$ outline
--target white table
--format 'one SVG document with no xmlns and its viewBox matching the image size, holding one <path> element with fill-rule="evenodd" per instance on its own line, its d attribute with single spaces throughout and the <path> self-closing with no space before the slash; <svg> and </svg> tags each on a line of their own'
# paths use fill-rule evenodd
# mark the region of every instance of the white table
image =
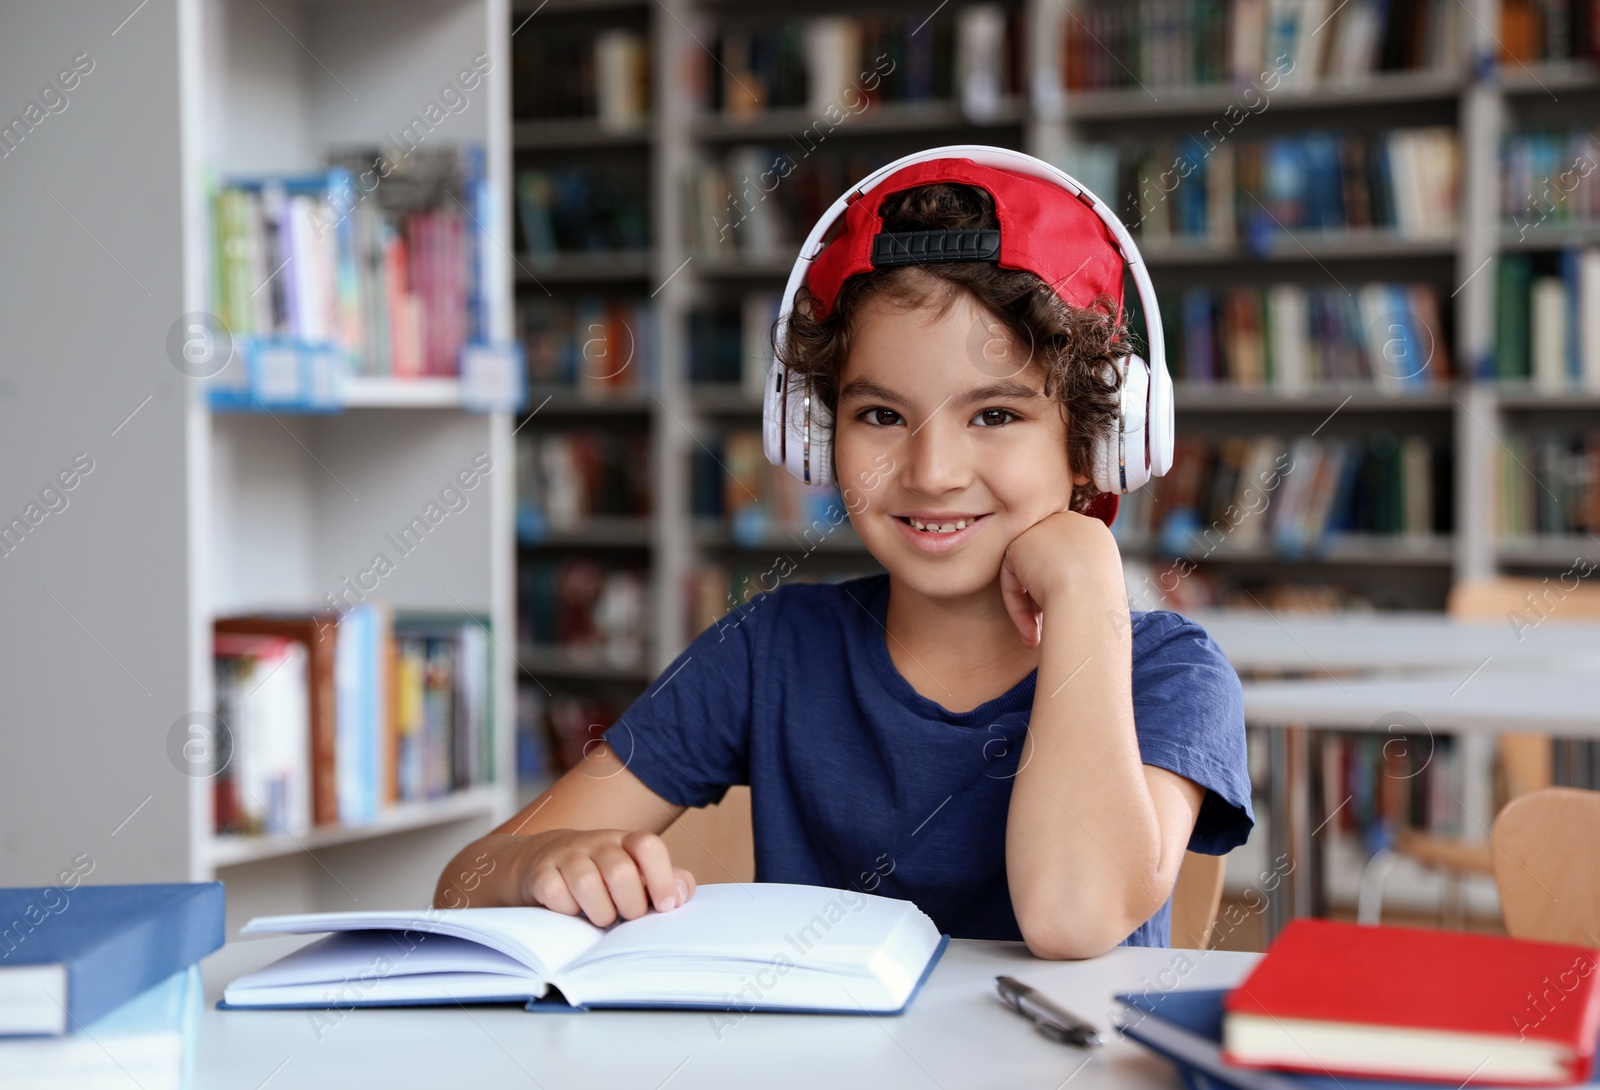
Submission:
<svg viewBox="0 0 1600 1090">
<path fill-rule="evenodd" d="M 1476 672 L 1465 668 L 1400 676 L 1320 680 L 1244 682 L 1246 723 L 1294 722 L 1318 727 L 1388 732 L 1395 712 L 1415 716 L 1431 732 L 1503 732 L 1530 731 L 1572 737 L 1600 737 L 1600 668 L 1548 665 L 1540 669 L 1518 670 L 1486 668 Z"/>
<path fill-rule="evenodd" d="M 1051 1042 L 996 998 L 992 978 L 1012 974 L 1109 1031 L 1110 997 L 1117 992 L 1231 987 L 1246 975 L 1260 954 L 1121 947 L 1099 958 L 1073 963 L 1033 959 L 1021 943 L 954 939 L 910 1009 L 900 1017 L 750 1014 L 721 1033 L 709 1012 L 603 1011 L 569 1014 L 532 1014 L 513 1007 L 355 1009 L 317 1035 L 311 1015 L 335 1018 L 339 1012 L 206 1010 L 197 1042 L 195 1086 L 209 1090 L 333 1090 L 471 1087 L 475 1090 L 598 1087 L 648 1090 L 759 1086 L 764 1089 L 871 1086 L 876 1090 L 951 1090 L 1004 1087 L 1058 1088 L 1070 1078 L 1073 1090 L 1180 1086 L 1172 1066 L 1133 1042 L 1116 1038 L 1093 1054 Z M 226 982 L 304 943 L 303 937 L 232 943 L 203 962 L 209 1004 L 214 1004 Z"/>
<path fill-rule="evenodd" d="M 1431 612 L 1391 612 L 1300 615 L 1239 610 L 1197 610 L 1184 613 L 1204 628 L 1241 674 L 1271 671 L 1318 672 L 1375 672 L 1421 670 L 1465 665 L 1472 669 L 1488 658 L 1497 664 L 1523 666 L 1565 662 L 1600 666 L 1600 623 L 1550 621 L 1518 631 L 1506 620 L 1466 621 Z"/>
</svg>

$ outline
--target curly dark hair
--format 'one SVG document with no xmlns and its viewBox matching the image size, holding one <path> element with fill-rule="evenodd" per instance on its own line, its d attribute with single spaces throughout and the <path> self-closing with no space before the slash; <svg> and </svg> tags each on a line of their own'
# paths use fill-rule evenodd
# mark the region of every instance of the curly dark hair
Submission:
<svg viewBox="0 0 1600 1090">
<path fill-rule="evenodd" d="M 1117 427 L 1121 375 L 1112 364 L 1129 351 L 1129 334 L 1114 300 L 1102 295 L 1086 308 L 1066 304 L 1037 274 L 980 261 L 894 266 L 847 278 L 825 319 L 814 320 L 816 297 L 802 284 L 788 320 L 787 342 L 777 357 L 792 373 L 812 377 L 814 390 L 835 420 L 840 382 L 851 347 L 854 322 L 868 300 L 879 300 L 906 310 L 930 306 L 942 318 L 964 291 L 1000 321 L 1020 345 L 1034 346 L 1028 366 L 1043 368 L 1045 394 L 1066 409 L 1068 456 L 1073 472 L 1089 475 L 1091 483 L 1073 488 L 1072 509 L 1082 511 L 1099 492 L 1092 481 L 1091 452 L 1095 438 Z M 936 183 L 912 188 L 886 197 L 881 208 L 883 231 L 998 228 L 992 197 L 979 187 L 956 183 Z M 771 330 L 775 352 L 777 326 Z"/>
</svg>

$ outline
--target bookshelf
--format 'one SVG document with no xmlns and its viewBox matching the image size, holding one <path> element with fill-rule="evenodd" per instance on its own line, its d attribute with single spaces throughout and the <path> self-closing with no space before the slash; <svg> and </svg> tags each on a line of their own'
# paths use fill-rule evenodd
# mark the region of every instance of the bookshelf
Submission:
<svg viewBox="0 0 1600 1090">
<path fill-rule="evenodd" d="M 64 452 L 89 450 L 98 467 L 80 483 L 51 543 L 29 541 L 4 575 L 6 611 L 36 630 L 0 668 L 22 718 L 57 726 L 18 739 L 0 790 L 8 837 L 0 867 L 12 884 L 51 881 L 63 861 L 88 851 L 97 881 L 226 880 L 230 929 L 255 913 L 425 903 L 449 854 L 512 812 L 513 657 L 506 637 L 515 627 L 512 529 L 515 463 L 510 412 L 472 412 L 470 394 L 455 377 L 352 378 L 342 412 L 214 411 L 205 380 L 187 376 L 167 354 L 168 331 L 184 316 L 213 310 L 211 188 L 221 178 L 319 172 L 332 152 L 379 144 L 407 125 L 477 55 L 490 72 L 427 137 L 439 143 L 480 143 L 494 191 L 510 206 L 509 14 L 504 0 L 256 3 L 252 0 L 154 0 L 138 8 L 107 3 L 8 16 L 0 70 L 32 73 L 46 55 L 89 53 L 97 63 L 73 96 L 75 130 L 51 144 L 33 138 L 6 185 L 51 192 L 84 229 L 73 240 L 8 200 L 8 255 L 39 270 L 38 296 L 7 302 L 7 323 L 30 351 L 15 377 L 25 391 L 5 405 L 6 478 L 49 480 Z M 493 778 L 467 790 L 381 809 L 373 821 L 252 837 L 213 834 L 211 780 L 186 774 L 168 751 L 189 718 L 213 711 L 212 619 L 241 611 L 314 608 L 480 452 L 494 464 L 467 502 L 394 567 L 374 594 L 400 611 L 483 618 L 491 631 Z M 510 339 L 511 263 L 489 253 L 486 294 L 500 340 Z M 48 587 L 56 603 L 23 586 Z"/>
<path fill-rule="evenodd" d="M 1262 292 L 1283 284 L 1344 289 L 1353 298 L 1368 283 L 1430 286 L 1439 307 L 1439 333 L 1450 349 L 1450 380 L 1418 386 L 1332 379 L 1295 390 L 1176 379 L 1179 436 L 1320 438 L 1359 443 L 1375 432 L 1420 436 L 1450 456 L 1436 492 L 1443 523 L 1401 533 L 1345 532 L 1296 556 L 1264 543 L 1228 543 L 1196 559 L 1203 568 L 1248 584 L 1327 584 L 1354 590 L 1381 608 L 1441 609 L 1452 582 L 1502 571 L 1555 575 L 1580 551 L 1600 556 L 1600 546 L 1579 533 L 1500 541 L 1495 529 L 1497 459 L 1507 432 L 1548 420 L 1571 424 L 1600 404 L 1594 392 L 1553 392 L 1481 379 L 1495 352 L 1495 265 L 1500 254 L 1600 241 L 1595 222 L 1546 224 L 1520 235 L 1501 223 L 1501 138 L 1520 117 L 1600 117 L 1600 69 L 1589 63 L 1495 64 L 1499 4 L 1475 0 L 1414 49 L 1410 64 L 1313 82 L 1285 81 L 1270 92 L 1270 107 L 1244 115 L 1234 143 L 1274 141 L 1325 131 L 1356 133 L 1369 140 L 1388 129 L 1448 131 L 1454 144 L 1459 183 L 1454 224 L 1288 228 L 1264 235 L 1140 237 L 1158 289 L 1174 296 L 1221 279 Z M 589 419 L 649 431 L 654 512 L 631 540 L 647 556 L 651 582 L 650 665 L 633 679 L 641 687 L 688 643 L 695 618 L 685 585 L 706 562 L 763 564 L 795 540 L 779 529 L 750 534 L 694 512 L 692 462 L 720 436 L 759 425 L 760 401 L 736 375 L 692 382 L 691 322 L 705 307 L 734 310 L 745 293 L 780 291 L 792 261 L 792 238 L 773 246 L 709 250 L 695 243 L 698 212 L 682 192 L 709 167 L 722 167 L 724 187 L 741 150 L 768 147 L 817 164 L 827 200 L 877 163 L 931 144 L 970 141 L 1017 147 L 1059 164 L 1129 214 L 1127 171 L 1107 163 L 1104 148 L 1146 146 L 1207 128 L 1240 102 L 1240 83 L 1214 82 L 1068 89 L 1062 43 L 1096 3 L 1026 0 L 998 5 L 1016 42 L 1005 55 L 1014 72 L 979 121 L 964 110 L 956 92 L 922 102 L 885 100 L 815 139 L 817 109 L 794 104 L 780 65 L 773 107 L 744 114 L 713 107 L 744 74 L 722 34 L 771 30 L 793 20 L 847 13 L 842 5 L 783 2 L 755 10 L 715 0 L 664 0 L 659 4 L 565 5 L 540 9 L 601 27 L 627 21 L 649 38 L 654 99 L 647 129 L 624 138 L 595 135 L 572 121 L 516 119 L 519 149 L 557 157 L 625 147 L 650 177 L 652 247 L 610 274 L 656 302 L 657 386 L 591 398 L 558 388 L 535 393 L 529 409 L 550 398 L 527 431 Z M 804 558 L 797 579 L 875 568 L 850 535 L 837 533 Z M 1167 563 L 1182 553 L 1138 533 L 1123 541 L 1130 565 Z M 859 14 L 920 22 L 928 12 L 890 1 Z M 1409 884 L 1423 907 L 1436 903 L 1428 878 L 1396 882 L 1390 899 L 1402 903 Z M 571 547 L 611 547 L 613 531 L 598 522 L 592 534 L 572 532 Z M 1331 890 L 1350 886 L 1350 860 L 1337 854 Z M 951 34 L 962 14 L 952 6 L 926 25 Z M 577 280 L 584 265 L 563 258 L 561 275 Z M 1165 309 L 1169 330 L 1180 325 L 1178 308 Z M 515 9 L 518 22 L 538 6 L 530 0 Z M 1548 91 L 1571 103 L 1551 113 Z M 1240 860 L 1239 873 L 1271 869 Z M 842 174 L 822 172 L 826 152 Z M 519 292 L 538 290 L 523 276 Z"/>
</svg>

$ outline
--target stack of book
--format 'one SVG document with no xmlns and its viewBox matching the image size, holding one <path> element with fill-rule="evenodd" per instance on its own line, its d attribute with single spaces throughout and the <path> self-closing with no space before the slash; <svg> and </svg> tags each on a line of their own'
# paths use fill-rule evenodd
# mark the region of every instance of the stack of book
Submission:
<svg viewBox="0 0 1600 1090">
<path fill-rule="evenodd" d="M 752 23 L 731 20 L 708 34 L 708 50 L 693 73 L 691 100 L 707 113 L 745 120 L 770 109 L 803 109 L 828 129 L 846 117 L 882 103 L 926 103 L 959 101 L 965 114 L 976 122 L 993 118 L 1005 101 L 1023 94 L 1021 8 L 976 3 L 939 18 L 918 13 L 827 16 Z"/>
<path fill-rule="evenodd" d="M 1367 283 L 1350 291 L 1283 283 L 1269 287 L 1191 288 L 1163 304 L 1168 365 L 1176 380 L 1199 385 L 1222 383 L 1294 394 L 1324 385 L 1368 384 L 1387 392 L 1448 385 L 1453 372 L 1447 322 L 1441 314 L 1439 290 L 1432 284 Z"/>
<path fill-rule="evenodd" d="M 597 32 L 589 28 L 566 28 L 545 24 L 538 32 L 513 37 L 513 113 L 518 120 L 542 120 L 566 118 L 594 118 L 608 133 L 640 130 L 648 121 L 650 96 L 650 57 L 643 33 L 617 26 Z"/>
<path fill-rule="evenodd" d="M 1123 994 L 1120 1032 L 1176 1063 L 1187 1084 L 1251 1089 L 1344 1086 L 1352 1079 L 1369 1090 L 1429 1087 L 1555 1086 L 1589 1082 L 1594 1073 L 1597 1034 L 1600 1030 L 1600 954 L 1594 948 L 1476 934 L 1303 919 L 1291 921 L 1237 989 Z"/>
<path fill-rule="evenodd" d="M 1311 131 L 1260 139 L 1232 136 L 1233 124 L 1219 122 L 1227 131 L 1206 131 L 1134 147 L 1119 155 L 1117 191 L 1128 195 L 1123 218 L 1142 238 L 1155 241 L 1188 240 L 1220 247 L 1240 243 L 1262 249 L 1287 230 L 1327 233 L 1385 231 L 1404 239 L 1448 240 L 1457 224 L 1460 163 L 1459 134 L 1450 127 L 1420 127 L 1369 132 Z"/>
<path fill-rule="evenodd" d="M 385 607 L 366 601 L 342 612 L 225 617 L 215 622 L 217 744 L 211 752 L 215 831 L 222 835 L 299 834 L 314 825 L 367 824 L 393 804 L 429 799 L 493 779 L 487 634 L 475 620 L 405 615 L 394 621 Z"/>
<path fill-rule="evenodd" d="M 486 224 L 494 222 L 480 145 L 343 153 L 326 173 L 295 178 L 232 179 L 215 193 L 212 275 L 215 313 L 224 321 L 246 366 L 218 375 L 212 402 L 221 408 L 250 403 L 252 393 L 261 401 L 317 400 L 344 375 L 411 377 L 458 375 L 463 346 L 488 339 L 492 289 Z"/>
<path fill-rule="evenodd" d="M 1127 545 L 1151 544 L 1161 553 L 1201 561 L 1215 554 L 1225 557 L 1260 549 L 1287 557 L 1318 555 L 1340 534 L 1361 533 L 1421 541 L 1452 530 L 1449 447 L 1423 436 L 1374 432 L 1367 440 L 1298 438 L 1288 443 L 1275 436 L 1213 438 L 1205 435 L 1180 435 L 1175 447 L 1173 468 L 1165 478 L 1126 496 L 1112 531 Z"/>
<path fill-rule="evenodd" d="M 1600 247 L 1568 248 L 1555 255 L 1536 255 L 1520 252 L 1502 253 L 1497 260 L 1496 313 L 1497 330 L 1495 353 L 1487 359 L 1494 372 L 1479 377 L 1532 383 L 1537 389 L 1553 393 L 1577 389 L 1600 393 Z"/>
<path fill-rule="evenodd" d="M 1505 436 L 1497 452 L 1496 533 L 1502 539 L 1526 538 L 1541 535 L 1600 534 L 1600 430 L 1591 429 L 1581 433 L 1546 431 L 1530 434 L 1516 431 Z"/>
<path fill-rule="evenodd" d="M 1448 72 L 1458 71 L 1462 13 L 1452 0 L 1306 0 L 1279 3 L 1262 0 L 1177 0 L 1131 5 L 1110 0 L 1093 0 L 1064 20 L 1063 79 L 1069 90 L 1103 90 L 1127 87 L 1171 88 L 1203 84 L 1229 84 L 1244 87 L 1265 81 L 1264 91 L 1367 79 L 1374 73 L 1426 69 Z"/>
<path fill-rule="evenodd" d="M 647 592 L 647 573 L 640 567 L 607 567 L 589 558 L 571 557 L 563 559 L 533 559 L 525 562 L 519 582 L 522 598 L 519 620 L 521 643 L 545 647 L 556 646 L 571 662 L 634 669 L 645 662 L 651 612 Z"/>
<path fill-rule="evenodd" d="M 532 428 L 518 438 L 518 537 L 526 543 L 538 543 L 552 531 L 574 531 L 596 516 L 648 518 L 652 512 L 649 465 L 650 439 L 646 434 L 593 429 L 576 429 L 532 434 Z"/>
<path fill-rule="evenodd" d="M 6 967 L 0 974 L 0 1084 L 11 1090 L 32 1090 L 58 1087 L 93 1088 L 135 1085 L 146 1090 L 175 1090 L 192 1085 L 193 1050 L 204 999 L 198 962 L 224 943 L 224 893 L 221 883 L 85 886 L 80 881 L 95 868 L 95 861 L 84 852 L 53 886 L 0 890 L 0 955 Z"/>
<path fill-rule="evenodd" d="M 586 396 L 601 397 L 658 389 L 657 310 L 651 299 L 584 295 L 571 298 L 529 295 L 518 302 L 518 320 L 527 357 L 529 387 L 568 387 Z"/>
</svg>

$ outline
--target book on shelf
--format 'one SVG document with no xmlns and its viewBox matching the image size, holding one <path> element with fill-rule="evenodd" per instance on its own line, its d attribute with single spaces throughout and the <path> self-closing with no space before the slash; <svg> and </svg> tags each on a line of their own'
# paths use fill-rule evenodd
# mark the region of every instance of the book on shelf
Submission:
<svg viewBox="0 0 1600 1090">
<path fill-rule="evenodd" d="M 562 25 L 559 15 L 543 21 L 538 33 L 513 36 L 512 103 L 515 120 L 593 119 L 606 132 L 624 133 L 637 131 L 648 122 L 651 96 L 650 56 L 644 27 L 616 25 L 604 27 Z"/>
<path fill-rule="evenodd" d="M 1330 831 L 1355 837 L 1368 855 L 1391 846 L 1404 831 L 1456 838 L 1474 831 L 1467 824 L 1461 798 L 1466 792 L 1466 771 L 1458 741 L 1451 735 L 1430 735 L 1425 728 L 1408 730 L 1404 717 L 1397 716 L 1386 732 L 1319 732 L 1324 808 L 1337 811 L 1330 815 Z"/>
<path fill-rule="evenodd" d="M 549 533 L 575 531 L 596 517 L 649 519 L 653 508 L 650 489 L 650 437 L 642 431 L 626 432 L 588 428 L 541 432 L 528 429 L 518 436 L 517 519 L 519 540 L 532 544 L 545 539 Z"/>
<path fill-rule="evenodd" d="M 218 618 L 213 625 L 218 734 L 209 769 L 214 782 L 214 831 L 219 835 L 297 834 L 315 825 L 366 825 L 397 803 L 421 801 L 494 779 L 488 637 L 476 619 L 392 612 L 382 603 L 367 601 L 337 611 L 261 614 Z"/>
<path fill-rule="evenodd" d="M 850 116 L 883 104 L 955 103 L 974 124 L 993 120 L 1002 102 L 1024 95 L 1020 7 L 978 3 L 945 13 L 882 13 L 779 19 L 728 18 L 703 29 L 709 47 L 685 82 L 691 99 L 703 113 L 747 120 L 773 109 L 805 110 L 827 132 Z"/>
<path fill-rule="evenodd" d="M 78 1033 L 143 993 L 200 961 L 224 943 L 224 891 L 221 882 L 83 886 L 82 881 L 96 866 L 88 853 L 80 854 L 52 886 L 0 889 L 0 915 L 8 924 L 0 936 L 0 1038 L 16 1035 L 58 1036 Z"/>
<path fill-rule="evenodd" d="M 1600 198 L 1595 193 L 1596 187 L 1586 182 L 1600 164 L 1600 149 L 1595 140 L 1600 127 L 1591 122 L 1573 124 L 1558 128 L 1520 128 L 1505 135 L 1501 144 L 1502 184 L 1500 188 L 1500 214 L 1507 233 L 1515 232 L 1520 242 L 1532 231 L 1549 231 L 1575 225 L 1594 225 L 1600 218 Z"/>
<path fill-rule="evenodd" d="M 476 620 L 403 613 L 395 620 L 392 651 L 393 703 L 392 724 L 385 741 L 384 801 L 405 802 L 435 798 L 495 780 L 488 632 Z"/>
<path fill-rule="evenodd" d="M 568 298 L 529 294 L 518 301 L 518 323 L 527 358 L 529 388 L 567 387 L 586 397 L 597 398 L 658 389 L 657 308 L 651 299 L 586 294 Z"/>
<path fill-rule="evenodd" d="M 735 1019 L 750 1011 L 871 1014 L 903 1013 L 949 942 L 911 901 L 822 887 L 775 883 L 703 884 L 683 906 L 601 926 L 540 907 L 333 913 L 255 918 L 241 933 L 324 934 L 323 938 L 227 986 L 222 1007 L 305 1008 L 516 1001 L 537 1012 L 568 1012 L 607 1008 L 722 1010 Z M 361 972 L 372 985 L 352 1001 L 339 986 Z M 380 974 L 369 971 L 376 957 L 388 968 Z"/>
<path fill-rule="evenodd" d="M 1239 122 L 1218 121 L 1212 129 L 1116 149 L 1118 168 L 1117 191 L 1124 194 L 1124 222 L 1159 255 L 1159 245 L 1179 243 L 1217 247 L 1243 246 L 1251 252 L 1264 252 L 1285 232 L 1311 233 L 1334 240 L 1372 234 L 1403 240 L 1449 241 L 1457 227 L 1461 154 L 1458 131 L 1445 125 L 1390 129 L 1375 132 L 1318 130 L 1266 137 L 1234 136 Z"/>
<path fill-rule="evenodd" d="M 280 636 L 218 631 L 213 638 L 217 718 L 224 728 L 216 732 L 213 768 L 215 828 L 218 832 L 252 834 L 273 833 L 301 834 L 313 824 L 312 767 L 318 735 L 311 728 L 312 685 L 307 644 Z"/>
<path fill-rule="evenodd" d="M 515 746 L 517 783 L 524 786 L 543 783 L 557 771 L 547 717 L 547 696 L 540 682 L 530 679 L 518 681 L 515 727 Z"/>
<path fill-rule="evenodd" d="M 1516 430 L 1506 435 L 1496 452 L 1495 531 L 1501 540 L 1600 533 L 1600 428 L 1577 431 L 1546 428 L 1533 431 Z"/>
<path fill-rule="evenodd" d="M 1600 245 L 1543 254 L 1515 252 L 1499 254 L 1496 270 L 1495 300 L 1496 335 L 1491 374 L 1480 376 L 1514 383 L 1527 381 L 1538 391 L 1555 394 L 1573 391 L 1600 392 Z"/>
<path fill-rule="evenodd" d="M 525 560 L 519 584 L 522 600 L 519 612 L 520 643 L 558 647 L 567 659 L 584 665 L 635 668 L 645 661 L 651 614 L 647 574 L 643 567 L 607 565 L 586 557 L 538 558 Z"/>
<path fill-rule="evenodd" d="M 1266 389 L 1292 396 L 1326 386 L 1368 385 L 1387 394 L 1448 386 L 1453 373 L 1447 323 L 1442 314 L 1439 290 L 1432 284 L 1370 282 L 1349 290 L 1281 283 L 1265 287 L 1214 288 L 1198 286 L 1167 295 L 1163 307 L 1168 363 L 1176 381 L 1197 386 L 1224 383 L 1243 389 Z"/>
<path fill-rule="evenodd" d="M 1129 5 L 1111 0 L 1095 0 L 1063 20 L 1061 62 L 1064 85 L 1071 91 L 1148 87 L 1156 90 L 1204 85 L 1256 86 L 1259 92 L 1364 81 L 1379 73 L 1427 70 L 1454 75 L 1460 67 L 1461 14 L 1452 0 L 1313 0 L 1283 3 L 1266 0 L 1184 0 L 1154 5 Z"/>
<path fill-rule="evenodd" d="M 524 168 L 516 174 L 516 196 L 523 254 L 537 267 L 554 265 L 562 255 L 599 255 L 644 252 L 650 245 L 649 204 L 645 172 L 590 164 L 572 164 L 550 168 Z"/>
<path fill-rule="evenodd" d="M 825 143 L 825 136 L 808 133 L 809 144 L 741 144 L 703 153 L 694 160 L 679 192 L 684 208 L 684 239 L 691 252 L 703 259 L 722 261 L 745 259 L 772 262 L 785 273 L 794 253 L 837 194 L 897 157 L 878 141 L 865 148 Z"/>
<path fill-rule="evenodd" d="M 742 294 L 735 304 L 719 306 L 697 306 L 688 313 L 688 375 L 690 384 L 740 388 L 751 398 L 753 408 L 760 402 L 773 361 L 772 334 L 781 306 L 781 293 L 772 291 L 750 291 Z"/>
<path fill-rule="evenodd" d="M 744 547 L 760 547 L 773 537 L 786 549 L 790 544 L 807 551 L 844 529 L 849 517 L 840 489 L 833 486 L 808 486 L 766 460 L 761 432 L 737 428 L 709 438 L 691 454 L 691 515 L 698 519 L 717 519 L 727 526 L 733 543 Z"/>
<path fill-rule="evenodd" d="M 610 132 L 628 132 L 640 130 L 648 121 L 651 79 L 649 50 L 644 35 L 629 29 L 613 27 L 597 33 L 594 45 L 594 66 L 598 121 L 602 130 Z"/>
<path fill-rule="evenodd" d="M 1499 6 L 1500 20 L 1497 42 L 1500 62 L 1516 67 L 1517 63 L 1559 62 L 1600 58 L 1600 19 L 1591 4 L 1576 0 L 1503 0 Z"/>
<path fill-rule="evenodd" d="M 1125 546 L 1153 545 L 1160 553 L 1200 561 L 1268 548 L 1282 558 L 1319 555 L 1341 534 L 1363 534 L 1421 543 L 1452 531 L 1451 453 L 1445 444 L 1424 436 L 1375 431 L 1365 439 L 1299 437 L 1291 442 L 1276 436 L 1236 436 L 1180 435 L 1175 444 L 1173 468 L 1164 479 L 1126 496 L 1112 530 Z"/>
<path fill-rule="evenodd" d="M 226 326 L 244 366 L 225 366 L 213 380 L 213 403 L 222 408 L 276 403 L 328 408 L 339 404 L 339 385 L 346 376 L 458 376 L 463 346 L 490 340 L 497 300 L 486 233 L 496 220 L 481 145 L 454 146 L 355 150 L 334 153 L 328 170 L 304 176 L 227 179 L 213 196 L 212 292 L 215 310 Z"/>
</svg>

